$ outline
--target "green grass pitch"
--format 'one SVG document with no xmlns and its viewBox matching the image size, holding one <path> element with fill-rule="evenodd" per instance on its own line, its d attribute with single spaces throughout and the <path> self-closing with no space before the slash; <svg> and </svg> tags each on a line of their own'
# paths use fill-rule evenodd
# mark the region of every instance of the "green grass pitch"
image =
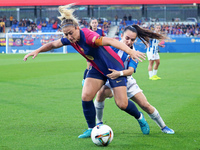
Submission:
<svg viewBox="0 0 200 150">
<path fill-rule="evenodd" d="M 146 113 L 143 113 L 150 126 L 150 135 L 143 135 L 136 120 L 116 107 L 113 98 L 106 100 L 104 112 L 104 123 L 110 126 L 113 130 L 114 134 L 114 138 L 111 144 L 107 147 L 99 147 L 93 144 L 90 138 L 86 139 L 78 139 L 78 135 L 82 133 L 87 127 L 82 110 L 81 102 L 82 78 L 86 65 L 86 60 L 78 54 L 40 54 L 34 59 L 29 58 L 27 62 L 23 62 L 24 55 L 18 54 L 0 54 L 0 150 L 91 150 L 96 149 L 121 150 L 200 150 L 200 57 L 200 53 L 160 53 L 161 62 L 158 74 L 162 79 L 158 81 L 152 81 L 148 79 L 148 70 L 147 72 L 148 60 L 144 61 L 138 65 L 137 73 L 133 75 L 149 101 L 159 112 L 166 124 L 175 131 L 175 135 L 167 135 L 161 132 L 161 131 L 154 121 L 150 119 Z"/>
</svg>

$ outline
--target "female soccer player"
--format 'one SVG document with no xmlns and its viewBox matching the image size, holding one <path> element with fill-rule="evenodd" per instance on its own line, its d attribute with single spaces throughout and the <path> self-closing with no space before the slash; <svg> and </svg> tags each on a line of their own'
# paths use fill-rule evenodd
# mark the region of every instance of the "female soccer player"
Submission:
<svg viewBox="0 0 200 150">
<path fill-rule="evenodd" d="M 90 29 L 95 32 L 96 32 L 101 36 L 106 36 L 106 35 L 103 30 L 103 29 L 98 28 L 98 23 L 97 19 L 93 18 L 90 20 Z"/>
<path fill-rule="evenodd" d="M 98 28 L 98 23 L 97 19 L 93 18 L 90 20 L 90 29 L 95 32 L 97 33 L 101 36 L 106 36 L 103 30 Z M 87 67 L 84 72 L 83 80 L 82 81 L 82 85 L 84 85 L 85 80 L 87 73 L 89 69 L 90 63 L 91 62 L 87 61 Z"/>
<path fill-rule="evenodd" d="M 114 50 L 116 51 L 121 58 L 124 63 L 125 67 L 126 70 L 120 71 L 119 71 L 112 69 L 112 73 L 107 75 L 110 79 L 115 79 L 121 76 L 127 76 L 127 93 L 128 99 L 131 99 L 137 103 L 143 110 L 147 112 L 151 119 L 153 119 L 158 125 L 161 128 L 162 132 L 169 134 L 174 134 L 174 131 L 166 126 L 159 113 L 156 108 L 151 105 L 150 105 L 142 91 L 137 84 L 135 79 L 130 75 L 136 71 L 137 65 L 138 64 L 131 59 L 130 59 L 128 54 L 127 54 L 123 51 L 119 50 L 115 48 Z M 131 26 L 127 26 L 124 31 L 122 35 L 122 41 L 120 41 L 126 44 L 126 45 L 133 48 L 134 50 L 133 44 L 136 38 L 148 39 L 153 37 L 157 39 L 162 37 L 157 35 L 157 33 L 154 33 L 148 30 L 145 30 L 141 28 L 137 25 L 133 25 Z M 105 98 L 114 96 L 112 90 L 111 92 L 112 89 L 108 81 L 100 90 L 97 94 L 97 96 L 94 103 L 95 105 L 96 112 L 97 124 L 102 124 L 103 115 L 104 103 Z M 147 41 L 146 40 L 145 44 L 149 42 Z"/>
<path fill-rule="evenodd" d="M 164 49 L 165 45 L 161 44 L 160 44 L 158 39 L 151 39 L 150 41 L 150 45 L 147 49 L 147 55 L 149 62 L 148 69 L 149 75 L 149 79 L 154 80 L 156 80 L 161 79 L 161 78 L 157 76 L 157 72 L 160 62 L 160 58 L 158 52 L 158 46 L 163 47 Z M 161 30 L 161 26 L 159 25 L 155 25 L 155 33 L 160 33 Z M 153 66 L 154 62 L 155 62 L 154 68 Z M 152 69 L 152 67 L 153 68 L 153 72 Z"/>
<path fill-rule="evenodd" d="M 79 138 L 83 138 L 90 137 L 92 129 L 96 124 L 95 119 L 96 113 L 93 101 L 93 99 L 102 86 L 106 81 L 108 79 L 115 94 L 114 95 L 115 101 L 118 107 L 134 117 L 136 109 L 136 107 L 134 103 L 128 100 L 126 93 L 126 77 L 120 77 L 116 79 L 112 79 L 106 76 L 112 72 L 108 69 L 114 69 L 120 71 L 124 70 L 124 66 L 122 61 L 120 58 L 109 46 L 113 46 L 114 47 L 122 50 L 129 54 L 133 59 L 138 59 L 139 61 L 143 61 L 140 59 L 145 59 L 145 54 L 138 51 L 133 51 L 126 45 L 112 38 L 102 37 L 97 33 L 85 28 L 81 29 L 79 28 L 78 21 L 73 15 L 74 10 L 69 8 L 73 5 L 72 4 L 68 5 L 59 7 L 60 17 L 58 17 L 61 21 L 61 26 L 64 37 L 60 39 L 46 44 L 42 46 L 36 50 L 24 56 L 24 61 L 26 61 L 29 56 L 34 56 L 31 58 L 35 58 L 40 52 L 45 52 L 50 50 L 54 48 L 58 48 L 67 45 L 71 45 L 84 57 L 91 63 L 92 67 L 89 71 L 82 90 L 82 102 L 83 112 L 88 125 L 88 129 L 84 133 L 79 136 Z"/>
</svg>

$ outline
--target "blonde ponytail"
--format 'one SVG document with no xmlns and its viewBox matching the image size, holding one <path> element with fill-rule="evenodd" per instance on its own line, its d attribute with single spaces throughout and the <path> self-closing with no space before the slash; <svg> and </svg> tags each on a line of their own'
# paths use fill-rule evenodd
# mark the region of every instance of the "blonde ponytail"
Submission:
<svg viewBox="0 0 200 150">
<path fill-rule="evenodd" d="M 61 28 L 62 28 L 69 25 L 78 26 L 78 19 L 74 17 L 73 13 L 75 10 L 76 9 L 71 9 L 71 7 L 75 4 L 73 3 L 68 5 L 62 6 L 60 6 L 58 7 L 59 13 L 62 15 L 57 18 L 61 20 Z"/>
</svg>

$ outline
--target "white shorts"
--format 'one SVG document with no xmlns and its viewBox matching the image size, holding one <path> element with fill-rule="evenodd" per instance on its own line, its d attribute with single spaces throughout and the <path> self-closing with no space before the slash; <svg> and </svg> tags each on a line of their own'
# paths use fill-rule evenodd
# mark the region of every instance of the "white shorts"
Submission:
<svg viewBox="0 0 200 150">
<path fill-rule="evenodd" d="M 154 53 L 154 54 L 150 51 L 151 52 L 147 52 L 148 61 L 149 60 L 156 60 L 160 59 L 159 53 Z"/>
<path fill-rule="evenodd" d="M 136 81 L 132 76 L 128 76 L 127 79 L 127 95 L 128 99 L 132 98 L 134 95 L 140 92 L 142 92 L 142 91 L 138 85 L 137 85 Z M 112 89 L 108 81 L 107 81 L 105 85 L 111 89 L 112 93 L 112 96 L 114 94 Z"/>
</svg>

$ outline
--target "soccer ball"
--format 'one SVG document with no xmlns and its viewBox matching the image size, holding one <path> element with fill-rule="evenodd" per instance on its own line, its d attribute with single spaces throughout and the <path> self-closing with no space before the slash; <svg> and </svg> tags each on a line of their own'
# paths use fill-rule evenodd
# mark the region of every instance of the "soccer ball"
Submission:
<svg viewBox="0 0 200 150">
<path fill-rule="evenodd" d="M 112 129 L 107 125 L 101 124 L 103 125 L 98 125 L 93 128 L 91 134 L 91 138 L 94 144 L 98 145 L 99 146 L 106 146 L 110 144 L 113 139 L 114 134 L 113 133 Z"/>
</svg>

